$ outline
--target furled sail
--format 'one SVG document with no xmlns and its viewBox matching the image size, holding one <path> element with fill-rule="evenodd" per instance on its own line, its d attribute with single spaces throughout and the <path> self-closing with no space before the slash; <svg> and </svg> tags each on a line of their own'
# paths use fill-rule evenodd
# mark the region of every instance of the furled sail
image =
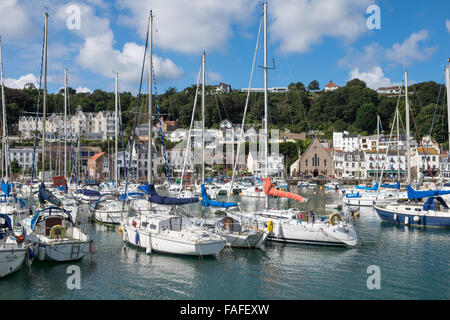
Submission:
<svg viewBox="0 0 450 320">
<path fill-rule="evenodd" d="M 44 182 L 43 182 L 40 184 L 38 196 L 39 200 L 40 203 L 44 205 L 45 201 L 49 202 L 58 207 L 62 206 L 62 202 L 54 195 L 48 190 L 45 187 Z"/>
<path fill-rule="evenodd" d="M 359 186 L 355 186 L 356 189 L 369 190 L 378 190 L 378 182 L 376 182 L 374 186 L 370 187 Z"/>
<path fill-rule="evenodd" d="M 398 189 L 399 191 L 400 187 L 400 183 L 398 182 L 394 184 L 385 184 L 381 185 L 381 187 L 385 188 L 389 188 Z"/>
<path fill-rule="evenodd" d="M 418 191 L 414 190 L 411 186 L 408 185 L 408 199 L 417 199 L 435 196 L 450 194 L 450 190 L 434 190 Z"/>
<path fill-rule="evenodd" d="M 209 198 L 206 191 L 206 188 L 203 184 L 202 187 L 202 191 L 201 195 L 202 195 L 201 205 L 207 207 L 218 207 L 227 208 L 235 206 L 237 206 L 237 203 L 233 202 L 227 202 L 217 201 L 209 199 Z"/>
<path fill-rule="evenodd" d="M 271 184 L 270 178 L 265 178 L 265 187 L 264 185 L 265 194 L 268 195 L 277 197 L 293 199 L 298 201 L 301 202 L 306 202 L 307 200 L 299 195 L 293 193 L 281 191 L 276 189 L 272 183 Z"/>
<path fill-rule="evenodd" d="M 172 197 L 160 196 L 156 191 L 153 185 L 147 184 L 148 186 L 148 193 L 149 197 L 148 199 L 150 202 L 165 205 L 181 205 L 198 202 L 200 200 L 196 197 L 190 198 L 176 198 Z"/>
</svg>

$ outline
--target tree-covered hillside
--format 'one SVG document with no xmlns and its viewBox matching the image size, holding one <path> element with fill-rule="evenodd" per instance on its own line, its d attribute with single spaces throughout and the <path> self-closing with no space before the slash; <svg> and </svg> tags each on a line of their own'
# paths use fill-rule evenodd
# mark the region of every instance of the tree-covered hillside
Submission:
<svg viewBox="0 0 450 320">
<path fill-rule="evenodd" d="M 324 132 L 326 138 L 331 138 L 332 132 L 345 130 L 356 133 L 371 134 L 376 132 L 376 118 L 377 114 L 381 117 L 384 133 L 389 134 L 398 97 L 386 97 L 367 87 L 363 81 L 354 78 L 344 86 L 330 92 L 318 91 L 318 82 L 308 86 L 312 90 L 308 90 L 301 82 L 289 84 L 287 93 L 269 93 L 269 122 L 271 126 L 282 129 L 287 128 L 294 132 L 317 130 Z M 445 86 L 429 81 L 409 86 L 411 108 L 415 122 L 411 119 L 411 132 L 416 133 L 415 124 L 421 136 L 429 133 L 434 118 L 432 136 L 441 143 L 447 142 L 447 117 L 445 105 Z M 237 91 L 226 94 L 213 94 L 215 87 L 207 87 L 206 106 L 206 127 L 217 127 L 221 119 L 228 119 L 235 123 L 241 123 L 247 94 Z M 175 88 L 170 88 L 158 97 L 161 113 L 166 120 L 179 120 L 180 127 L 189 127 L 195 94 L 195 85 L 179 91 Z M 16 123 L 21 115 L 35 115 L 38 91 L 33 85 L 28 85 L 23 89 L 5 89 L 5 97 L 7 108 L 7 116 L 9 125 Z M 74 113 L 79 104 L 85 112 L 95 112 L 103 110 L 114 110 L 114 93 L 97 90 L 91 93 L 78 93 L 70 87 L 70 113 Z M 260 127 L 263 121 L 264 103 L 263 93 L 251 93 L 250 97 L 246 124 Z M 128 92 L 120 93 L 120 99 L 126 132 L 130 133 L 134 123 L 137 97 Z M 47 113 L 63 112 L 63 91 L 47 95 Z M 139 111 L 139 123 L 146 123 L 147 96 L 143 94 Z M 399 103 L 403 126 L 405 122 L 405 102 L 403 96 Z M 200 109 L 198 106 L 196 119 L 200 120 Z M 439 105 L 436 107 L 439 95 Z"/>
</svg>

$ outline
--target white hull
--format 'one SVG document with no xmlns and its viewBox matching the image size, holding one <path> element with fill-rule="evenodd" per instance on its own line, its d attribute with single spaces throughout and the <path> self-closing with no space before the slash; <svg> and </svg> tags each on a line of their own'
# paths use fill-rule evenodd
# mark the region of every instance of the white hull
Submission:
<svg viewBox="0 0 450 320">
<path fill-rule="evenodd" d="M 200 243 L 170 239 L 170 238 L 147 232 L 140 232 L 136 244 L 136 228 L 129 226 L 123 226 L 125 241 L 135 246 L 145 249 L 149 249 L 153 251 L 172 254 L 185 255 L 201 256 L 218 254 L 224 247 L 226 241 L 207 241 Z"/>
<path fill-rule="evenodd" d="M 0 247 L 0 277 L 3 277 L 9 274 L 16 272 L 22 265 L 25 259 L 27 249 L 23 246 L 14 248 L 10 248 L 7 246 L 5 247 Z"/>
<path fill-rule="evenodd" d="M 33 250 L 35 256 L 40 262 L 45 260 L 62 262 L 69 261 L 75 261 L 80 259 L 86 255 L 89 251 L 90 242 L 80 242 L 75 240 L 73 241 L 69 241 L 48 243 L 42 242 L 38 243 L 34 243 Z"/>
<path fill-rule="evenodd" d="M 232 247 L 241 248 L 256 248 L 258 249 L 262 247 L 269 234 L 270 233 L 264 232 L 265 233 L 260 232 L 248 234 L 235 234 L 224 232 L 219 231 L 216 233 L 226 239 L 227 243 Z"/>
</svg>

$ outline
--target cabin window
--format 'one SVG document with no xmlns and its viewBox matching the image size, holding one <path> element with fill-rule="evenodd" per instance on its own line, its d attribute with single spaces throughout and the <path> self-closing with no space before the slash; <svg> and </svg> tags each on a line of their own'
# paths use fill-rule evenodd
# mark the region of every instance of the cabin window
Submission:
<svg viewBox="0 0 450 320">
<path fill-rule="evenodd" d="M 411 210 L 411 208 L 407 207 L 406 206 L 405 210 Z"/>
<path fill-rule="evenodd" d="M 150 229 L 154 230 L 158 227 L 156 225 L 152 224 L 150 224 Z"/>
<path fill-rule="evenodd" d="M 416 208 L 415 211 L 420 211 L 418 212 L 423 211 L 419 208 Z"/>
</svg>

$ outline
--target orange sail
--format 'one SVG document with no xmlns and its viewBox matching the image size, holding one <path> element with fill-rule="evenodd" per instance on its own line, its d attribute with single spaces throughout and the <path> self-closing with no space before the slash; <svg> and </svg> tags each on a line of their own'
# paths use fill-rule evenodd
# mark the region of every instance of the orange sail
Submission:
<svg viewBox="0 0 450 320">
<path fill-rule="evenodd" d="M 293 199 L 298 201 L 301 202 L 305 199 L 304 198 L 297 194 L 281 191 L 276 189 L 272 183 L 271 184 L 270 178 L 265 178 L 265 187 L 264 185 L 265 193 L 266 195 L 278 197 L 285 198 Z"/>
</svg>

